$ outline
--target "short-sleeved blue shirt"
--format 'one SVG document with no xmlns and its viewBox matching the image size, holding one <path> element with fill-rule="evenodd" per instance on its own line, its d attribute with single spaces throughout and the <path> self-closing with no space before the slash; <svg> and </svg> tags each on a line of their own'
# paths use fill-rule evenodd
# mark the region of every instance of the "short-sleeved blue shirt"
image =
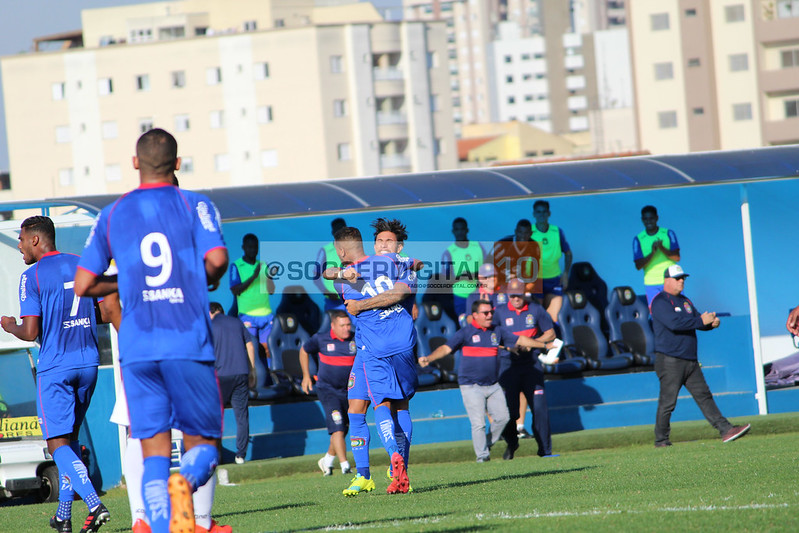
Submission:
<svg viewBox="0 0 799 533">
<path fill-rule="evenodd" d="M 551 318 L 545 309 L 540 305 L 534 302 L 529 302 L 520 309 L 515 309 L 510 303 L 495 307 L 494 322 L 510 331 L 516 335 L 532 338 L 536 338 L 548 330 L 554 328 Z M 537 355 L 541 353 L 541 349 L 521 350 L 518 355 L 512 358 L 514 362 L 537 362 Z M 500 355 L 504 357 L 510 354 L 505 350 L 501 350 Z"/>
<path fill-rule="evenodd" d="M 368 356 L 387 357 L 412 350 L 416 342 L 416 334 L 411 315 L 407 307 L 407 302 L 403 302 L 384 309 L 371 309 L 358 314 L 355 338 L 356 345 Z M 335 283 L 335 289 L 344 300 L 362 300 L 370 298 L 393 288 L 398 282 L 406 285 L 414 292 L 416 275 L 410 268 L 404 267 L 394 254 L 366 256 L 353 265 L 360 276 L 354 283 Z"/>
<path fill-rule="evenodd" d="M 498 356 L 499 346 L 514 346 L 517 341 L 517 336 L 502 326 L 493 326 L 486 329 L 478 327 L 470 320 L 467 324 L 446 341 L 446 345 L 454 351 L 461 349 L 462 356 L 458 372 L 458 384 L 463 385 L 469 385 L 473 384 L 487 386 L 498 382 L 499 361 Z"/>
<path fill-rule="evenodd" d="M 320 332 L 314 335 L 303 345 L 303 349 L 309 354 L 319 354 L 318 383 L 346 391 L 349 377 L 356 353 L 356 344 L 354 338 L 342 339 L 336 337 L 331 329 L 324 333 Z"/>
<path fill-rule="evenodd" d="M 214 362 L 214 355 L 208 309 L 209 305 L 204 257 L 212 249 L 224 247 L 218 210 L 206 196 L 165 184 L 142 185 L 102 210 L 95 223 L 78 266 L 95 275 L 103 273 L 113 257 L 118 269 L 119 294 L 123 307 L 119 339 L 121 364 L 170 358 Z"/>
<path fill-rule="evenodd" d="M 20 279 L 19 295 L 21 316 L 36 316 L 41 317 L 39 357 L 36 370 L 40 375 L 55 370 L 84 368 L 99 365 L 94 304 L 93 298 L 76 298 L 74 291 L 74 277 L 79 258 L 77 255 L 52 252 L 46 254 L 24 272 Z"/>
<path fill-rule="evenodd" d="M 241 320 L 219 312 L 211 321 L 215 358 L 215 367 L 218 376 L 249 375 L 249 357 L 246 344 L 254 341 Z"/>
</svg>

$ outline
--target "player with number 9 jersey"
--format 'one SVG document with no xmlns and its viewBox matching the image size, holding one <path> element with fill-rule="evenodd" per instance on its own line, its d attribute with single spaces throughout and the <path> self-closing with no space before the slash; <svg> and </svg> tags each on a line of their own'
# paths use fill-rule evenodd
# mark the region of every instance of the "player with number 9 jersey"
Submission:
<svg viewBox="0 0 799 533">
<path fill-rule="evenodd" d="M 214 354 L 210 331 L 206 274 L 203 258 L 212 249 L 224 246 L 218 210 L 206 196 L 165 184 L 146 184 L 125 195 L 100 213 L 88 239 L 78 267 L 96 275 L 103 273 L 113 257 L 119 271 L 119 294 L 124 307 L 119 335 L 120 362 L 123 367 L 132 362 L 161 360 L 165 358 L 214 361 Z"/>
</svg>

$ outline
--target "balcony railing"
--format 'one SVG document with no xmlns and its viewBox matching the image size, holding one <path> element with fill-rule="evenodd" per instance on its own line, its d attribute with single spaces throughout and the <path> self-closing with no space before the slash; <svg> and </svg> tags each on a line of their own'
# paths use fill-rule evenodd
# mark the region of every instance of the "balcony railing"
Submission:
<svg viewBox="0 0 799 533">
<path fill-rule="evenodd" d="M 401 69 L 394 67 L 390 67 L 388 68 L 373 68 L 373 76 L 375 80 L 402 80 L 404 77 L 403 72 Z"/>
<path fill-rule="evenodd" d="M 387 125 L 406 124 L 408 120 L 407 119 L 407 114 L 403 111 L 381 111 L 377 113 L 377 121 L 378 125 Z"/>
<path fill-rule="evenodd" d="M 398 153 L 400 154 L 382 154 L 380 157 L 380 161 L 381 167 L 385 169 L 390 168 L 407 168 L 411 166 L 410 158 L 404 154 Z"/>
</svg>

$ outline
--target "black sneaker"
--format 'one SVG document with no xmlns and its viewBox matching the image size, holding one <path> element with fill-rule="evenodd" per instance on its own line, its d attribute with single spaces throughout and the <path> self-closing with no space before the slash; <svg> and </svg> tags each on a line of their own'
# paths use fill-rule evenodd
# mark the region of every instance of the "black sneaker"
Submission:
<svg viewBox="0 0 799 533">
<path fill-rule="evenodd" d="M 520 439 L 529 439 L 534 437 L 524 428 L 517 430 L 517 437 Z"/>
<path fill-rule="evenodd" d="M 667 440 L 667 441 L 656 442 L 655 445 L 656 448 L 667 447 L 669 447 L 673 445 L 670 441 Z"/>
<path fill-rule="evenodd" d="M 63 520 L 59 520 L 56 516 L 50 517 L 50 527 L 54 529 L 60 533 L 72 533 L 72 525 L 70 519 Z"/>
<path fill-rule="evenodd" d="M 508 444 L 508 445 L 503 455 L 503 459 L 506 460 L 512 460 L 514 457 L 515 451 L 519 449 L 519 444 L 517 443 L 514 445 Z"/>
<path fill-rule="evenodd" d="M 107 508 L 101 503 L 94 510 L 90 512 L 85 521 L 80 533 L 94 533 L 98 531 L 101 526 L 110 520 L 110 514 Z"/>
</svg>

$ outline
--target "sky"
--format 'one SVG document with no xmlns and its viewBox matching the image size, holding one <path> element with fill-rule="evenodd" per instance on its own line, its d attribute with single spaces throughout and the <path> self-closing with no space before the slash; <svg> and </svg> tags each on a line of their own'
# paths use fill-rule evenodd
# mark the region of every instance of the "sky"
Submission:
<svg viewBox="0 0 799 533">
<path fill-rule="evenodd" d="M 11 55 L 33 51 L 33 38 L 82 28 L 81 27 L 81 10 L 91 8 L 148 3 L 158 0 L 0 0 L 0 56 Z M 2 92 L 2 75 L 0 71 L 0 172 L 9 171 L 9 164 L 5 118 L 5 103 Z M 374 4 L 383 8 L 401 6 L 401 0 L 374 0 Z"/>
</svg>

